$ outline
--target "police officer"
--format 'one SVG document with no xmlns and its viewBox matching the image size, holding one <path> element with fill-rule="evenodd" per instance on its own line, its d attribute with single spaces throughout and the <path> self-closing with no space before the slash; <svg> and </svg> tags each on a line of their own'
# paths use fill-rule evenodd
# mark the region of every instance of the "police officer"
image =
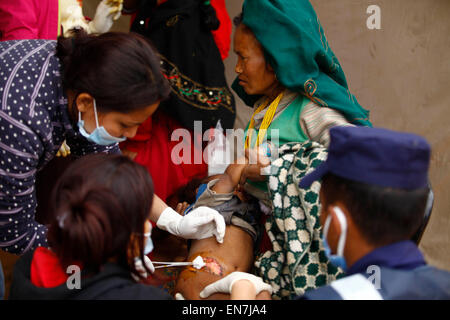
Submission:
<svg viewBox="0 0 450 320">
<path fill-rule="evenodd" d="M 305 293 L 300 299 L 450 299 L 450 273 L 428 265 L 419 249 L 411 239 L 421 225 L 426 208 L 429 191 L 428 186 L 428 171 L 430 159 L 430 147 L 426 140 L 414 134 L 401 133 L 383 129 L 362 127 L 337 127 L 330 130 L 331 141 L 327 160 L 300 181 L 300 187 L 305 188 L 321 178 L 321 222 L 323 226 L 323 245 L 327 248 L 331 261 L 345 269 L 347 276 L 328 285 Z M 253 299 L 255 295 L 264 290 L 270 291 L 270 286 L 264 283 L 261 278 L 245 273 L 235 272 L 222 279 L 206 287 L 200 294 L 203 299 L 215 292 L 231 293 L 231 297 L 242 299 Z"/>
</svg>

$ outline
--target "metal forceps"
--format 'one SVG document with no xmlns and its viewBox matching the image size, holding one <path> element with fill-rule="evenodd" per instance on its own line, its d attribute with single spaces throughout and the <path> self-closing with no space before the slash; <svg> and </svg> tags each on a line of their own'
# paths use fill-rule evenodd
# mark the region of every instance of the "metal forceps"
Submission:
<svg viewBox="0 0 450 320">
<path fill-rule="evenodd" d="M 161 268 L 172 267 L 179 267 L 193 265 L 193 262 L 157 262 L 153 261 L 151 262 L 155 265 L 159 265 L 160 266 L 155 266 L 155 269 Z"/>
</svg>

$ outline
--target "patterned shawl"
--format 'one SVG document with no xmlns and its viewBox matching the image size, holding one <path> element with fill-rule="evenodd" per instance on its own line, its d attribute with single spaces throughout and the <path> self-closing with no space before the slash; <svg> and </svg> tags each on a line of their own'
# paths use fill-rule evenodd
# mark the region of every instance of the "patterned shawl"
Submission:
<svg viewBox="0 0 450 320">
<path fill-rule="evenodd" d="M 316 142 L 307 141 L 303 143 L 289 143 L 282 146 L 279 150 L 279 158 L 272 162 L 272 170 L 269 180 L 269 191 L 273 207 L 273 214 L 266 220 L 265 228 L 273 246 L 272 250 L 266 252 L 255 261 L 256 274 L 262 277 L 265 282 L 272 285 L 274 299 L 290 299 L 302 294 L 307 290 L 314 289 L 328 284 L 332 281 L 343 276 L 343 271 L 331 264 L 325 254 L 321 239 L 321 227 L 319 218 L 320 210 L 319 198 L 320 182 L 314 182 L 309 189 L 302 189 L 298 187 L 299 181 L 327 158 L 327 150 Z"/>
</svg>

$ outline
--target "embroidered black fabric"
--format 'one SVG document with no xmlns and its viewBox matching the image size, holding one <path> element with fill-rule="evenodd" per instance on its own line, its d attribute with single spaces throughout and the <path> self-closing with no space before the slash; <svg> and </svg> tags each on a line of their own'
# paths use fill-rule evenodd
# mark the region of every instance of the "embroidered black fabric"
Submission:
<svg viewBox="0 0 450 320">
<path fill-rule="evenodd" d="M 224 65 L 210 29 L 205 23 L 205 17 L 200 7 L 204 1 L 194 0 L 170 0 L 156 7 L 154 1 L 141 1 L 141 5 L 130 31 L 142 34 L 150 40 L 160 53 L 163 73 L 170 82 L 172 91 L 169 99 L 161 103 L 160 109 L 179 121 L 183 127 L 194 130 L 194 121 L 202 121 L 202 131 L 215 127 L 219 118 L 224 129 L 233 129 L 236 113 L 234 98 L 227 84 L 224 71 Z"/>
</svg>

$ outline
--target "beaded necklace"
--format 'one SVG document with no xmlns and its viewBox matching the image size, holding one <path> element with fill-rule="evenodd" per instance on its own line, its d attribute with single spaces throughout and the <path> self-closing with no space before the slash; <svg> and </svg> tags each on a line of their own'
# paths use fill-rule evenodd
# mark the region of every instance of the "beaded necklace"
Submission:
<svg viewBox="0 0 450 320">
<path fill-rule="evenodd" d="M 255 145 L 255 147 L 258 147 L 264 139 L 266 132 L 272 121 L 276 110 L 283 96 L 283 92 L 281 92 L 272 102 L 268 108 L 265 114 L 261 125 L 258 134 Z M 254 119 L 255 115 L 265 109 L 269 101 L 267 98 L 254 112 L 251 118 L 247 133 L 245 144 L 245 149 L 250 148 L 251 140 L 254 129 L 255 122 Z"/>
</svg>

